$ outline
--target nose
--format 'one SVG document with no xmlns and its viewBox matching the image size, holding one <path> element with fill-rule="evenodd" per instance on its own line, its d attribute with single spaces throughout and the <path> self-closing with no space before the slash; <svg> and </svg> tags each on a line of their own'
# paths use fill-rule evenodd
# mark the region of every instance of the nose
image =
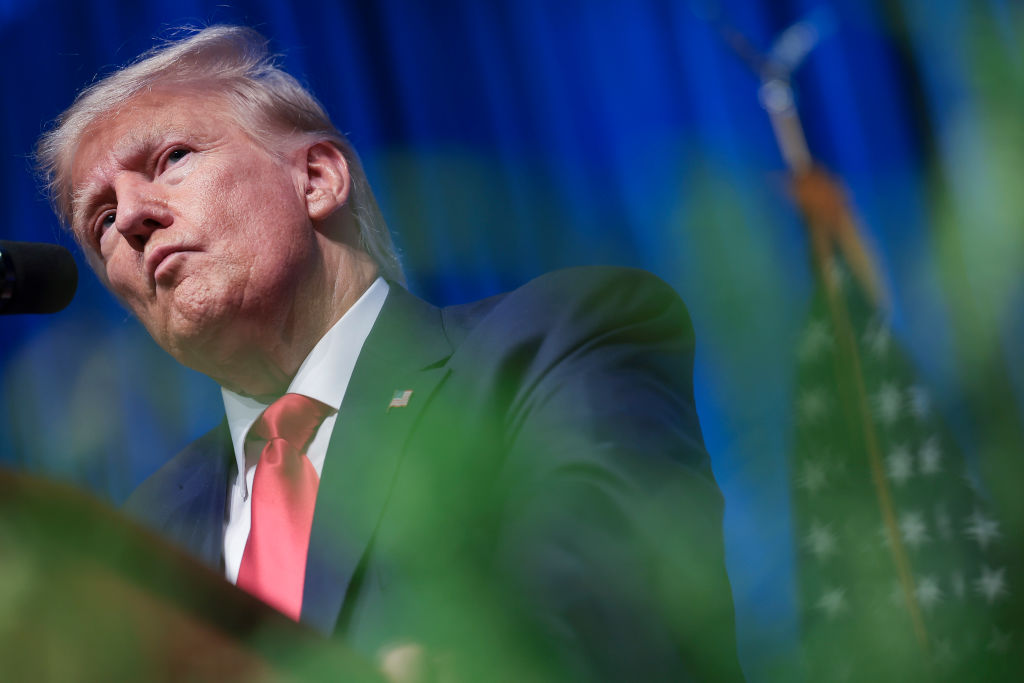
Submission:
<svg viewBox="0 0 1024 683">
<path fill-rule="evenodd" d="M 146 178 L 132 174 L 123 176 L 114 184 L 117 197 L 117 210 L 115 220 L 115 226 L 133 249 L 142 252 L 149 239 L 156 230 L 169 227 L 174 220 L 166 198 L 161 193 L 158 187 Z"/>
</svg>

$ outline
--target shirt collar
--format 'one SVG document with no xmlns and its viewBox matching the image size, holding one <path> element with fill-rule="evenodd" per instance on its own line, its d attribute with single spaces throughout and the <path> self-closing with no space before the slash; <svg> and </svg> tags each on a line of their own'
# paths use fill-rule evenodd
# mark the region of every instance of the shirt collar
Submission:
<svg viewBox="0 0 1024 683">
<path fill-rule="evenodd" d="M 298 393 L 320 401 L 337 411 L 341 405 L 358 356 L 367 337 L 377 318 L 389 291 L 389 284 L 380 276 L 323 336 L 303 361 L 285 393 Z M 228 425 L 239 472 L 245 472 L 245 452 L 244 445 L 246 434 L 269 404 L 239 394 L 222 387 L 222 393 Z"/>
</svg>

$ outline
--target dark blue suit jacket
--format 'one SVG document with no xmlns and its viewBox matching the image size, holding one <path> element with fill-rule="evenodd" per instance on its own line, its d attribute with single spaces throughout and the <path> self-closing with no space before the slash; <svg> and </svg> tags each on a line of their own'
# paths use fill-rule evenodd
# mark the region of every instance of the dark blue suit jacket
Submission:
<svg viewBox="0 0 1024 683">
<path fill-rule="evenodd" d="M 731 595 L 723 564 L 722 503 L 703 444 L 692 394 L 693 335 L 683 303 L 666 284 L 645 272 L 613 268 L 580 268 L 549 273 L 515 291 L 472 304 L 438 310 L 394 285 L 359 357 L 336 424 L 321 480 L 310 546 L 302 621 L 367 653 L 398 639 L 425 643 L 429 651 L 448 653 L 462 680 L 732 680 L 740 677 L 735 651 Z M 225 423 L 175 457 L 137 490 L 127 504 L 129 512 L 220 570 L 226 494 L 236 468 Z M 398 390 L 413 390 L 407 407 L 387 408 Z"/>
</svg>

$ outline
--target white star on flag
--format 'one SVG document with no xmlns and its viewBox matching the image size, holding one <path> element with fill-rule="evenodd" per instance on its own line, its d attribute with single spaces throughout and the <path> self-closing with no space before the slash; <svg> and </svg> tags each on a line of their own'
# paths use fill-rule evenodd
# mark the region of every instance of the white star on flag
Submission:
<svg viewBox="0 0 1024 683">
<path fill-rule="evenodd" d="M 982 568 L 980 577 L 975 580 L 974 584 L 976 591 L 985 597 L 986 601 L 990 604 L 994 603 L 997 599 L 1008 594 L 1005 578 L 1005 568 L 1001 568 L 994 570 L 986 566 Z"/>
<path fill-rule="evenodd" d="M 891 480 L 898 485 L 902 485 L 913 476 L 913 460 L 909 451 L 905 446 L 895 446 L 886 459 L 886 473 Z"/>
<path fill-rule="evenodd" d="M 797 409 L 801 420 L 807 422 L 813 422 L 824 416 L 828 411 L 828 397 L 827 392 L 819 388 L 806 390 L 799 398 Z"/>
<path fill-rule="evenodd" d="M 887 326 L 880 320 L 875 320 L 870 323 L 865 330 L 862 338 L 865 345 L 875 356 L 882 357 L 887 353 L 890 347 L 891 337 Z"/>
<path fill-rule="evenodd" d="M 839 587 L 830 589 L 823 593 L 817 603 L 817 607 L 823 611 L 830 618 L 834 618 L 846 609 L 846 605 L 845 590 Z"/>
<path fill-rule="evenodd" d="M 884 382 L 872 398 L 875 416 L 884 424 L 890 425 L 900 418 L 902 410 L 902 396 L 898 387 L 893 382 Z"/>
<path fill-rule="evenodd" d="M 987 549 L 988 544 L 1001 536 L 999 529 L 999 524 L 997 520 L 992 518 L 986 517 L 981 511 L 976 509 L 968 519 L 968 523 L 965 530 L 966 535 L 976 542 L 982 550 Z"/>
<path fill-rule="evenodd" d="M 826 485 L 827 479 L 824 466 L 819 463 L 808 460 L 803 463 L 801 472 L 796 479 L 796 484 L 802 489 L 806 490 L 813 495 Z"/>
<path fill-rule="evenodd" d="M 811 523 L 811 527 L 804 539 L 804 544 L 817 559 L 821 561 L 834 554 L 837 549 L 836 536 L 831 530 L 830 526 L 822 524 L 816 520 Z"/>
<path fill-rule="evenodd" d="M 944 596 L 937 578 L 930 576 L 924 576 L 919 579 L 916 588 L 915 592 L 918 602 L 924 610 L 928 611 L 944 598 Z"/>
<path fill-rule="evenodd" d="M 922 515 L 917 512 L 906 512 L 901 517 L 899 521 L 900 532 L 904 543 L 912 549 L 916 549 L 924 543 L 929 541 L 930 537 L 927 531 L 927 526 Z"/>
<path fill-rule="evenodd" d="M 942 471 L 942 451 L 937 437 L 931 436 L 921 447 L 918 453 L 920 471 L 924 474 L 929 475 L 936 474 Z"/>
<path fill-rule="evenodd" d="M 829 327 L 824 321 L 818 320 L 813 320 L 807 327 L 801 339 L 798 353 L 799 361 L 804 362 L 813 361 L 819 357 L 825 349 L 832 345 L 833 339 Z"/>
</svg>

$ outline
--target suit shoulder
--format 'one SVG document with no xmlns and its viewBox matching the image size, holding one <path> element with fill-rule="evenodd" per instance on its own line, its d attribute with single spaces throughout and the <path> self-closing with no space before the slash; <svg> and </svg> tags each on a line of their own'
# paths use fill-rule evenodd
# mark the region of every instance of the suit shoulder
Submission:
<svg viewBox="0 0 1024 683">
<path fill-rule="evenodd" d="M 638 308 L 642 311 L 661 306 L 677 307 L 689 319 L 681 299 L 672 287 L 659 277 L 645 270 L 614 266 L 581 266 L 552 271 L 538 277 L 511 291 L 466 304 L 446 307 L 442 310 L 446 320 L 457 327 L 470 327 L 493 312 L 505 309 L 526 308 L 538 313 L 553 310 L 562 310 L 576 306 L 629 310 Z"/>
<path fill-rule="evenodd" d="M 230 438 L 226 423 L 222 421 L 219 425 L 188 445 L 148 477 L 135 489 L 122 506 L 122 510 L 134 518 L 147 522 L 153 522 L 163 509 L 165 502 L 176 498 L 178 492 L 196 478 L 201 479 L 210 475 L 212 470 L 227 470 L 228 464 L 224 458 L 231 453 Z"/>
<path fill-rule="evenodd" d="M 640 309 L 645 311 L 654 306 L 683 306 L 680 297 L 671 286 L 654 274 L 640 269 L 611 266 L 583 266 L 553 271 L 532 280 L 508 295 L 531 302 L 538 298 L 568 306 L 586 304 L 588 308 L 610 308 L 620 310 Z"/>
<path fill-rule="evenodd" d="M 560 288 L 572 289 L 592 287 L 600 287 L 607 283 L 631 283 L 641 287 L 672 289 L 661 278 L 646 270 L 621 266 L 594 265 L 596 266 L 578 266 L 550 271 L 524 284 L 519 290 L 524 290 L 535 287 L 545 287 L 552 286 Z"/>
<path fill-rule="evenodd" d="M 445 317 L 465 333 L 477 328 L 481 331 L 497 327 L 516 337 L 549 333 L 560 328 L 598 331 L 602 329 L 626 326 L 643 321 L 661 321 L 676 334 L 692 337 L 692 325 L 685 305 L 672 287 L 652 273 L 637 269 L 607 266 L 585 266 L 552 271 L 533 280 L 510 292 L 470 304 L 445 309 Z"/>
</svg>

